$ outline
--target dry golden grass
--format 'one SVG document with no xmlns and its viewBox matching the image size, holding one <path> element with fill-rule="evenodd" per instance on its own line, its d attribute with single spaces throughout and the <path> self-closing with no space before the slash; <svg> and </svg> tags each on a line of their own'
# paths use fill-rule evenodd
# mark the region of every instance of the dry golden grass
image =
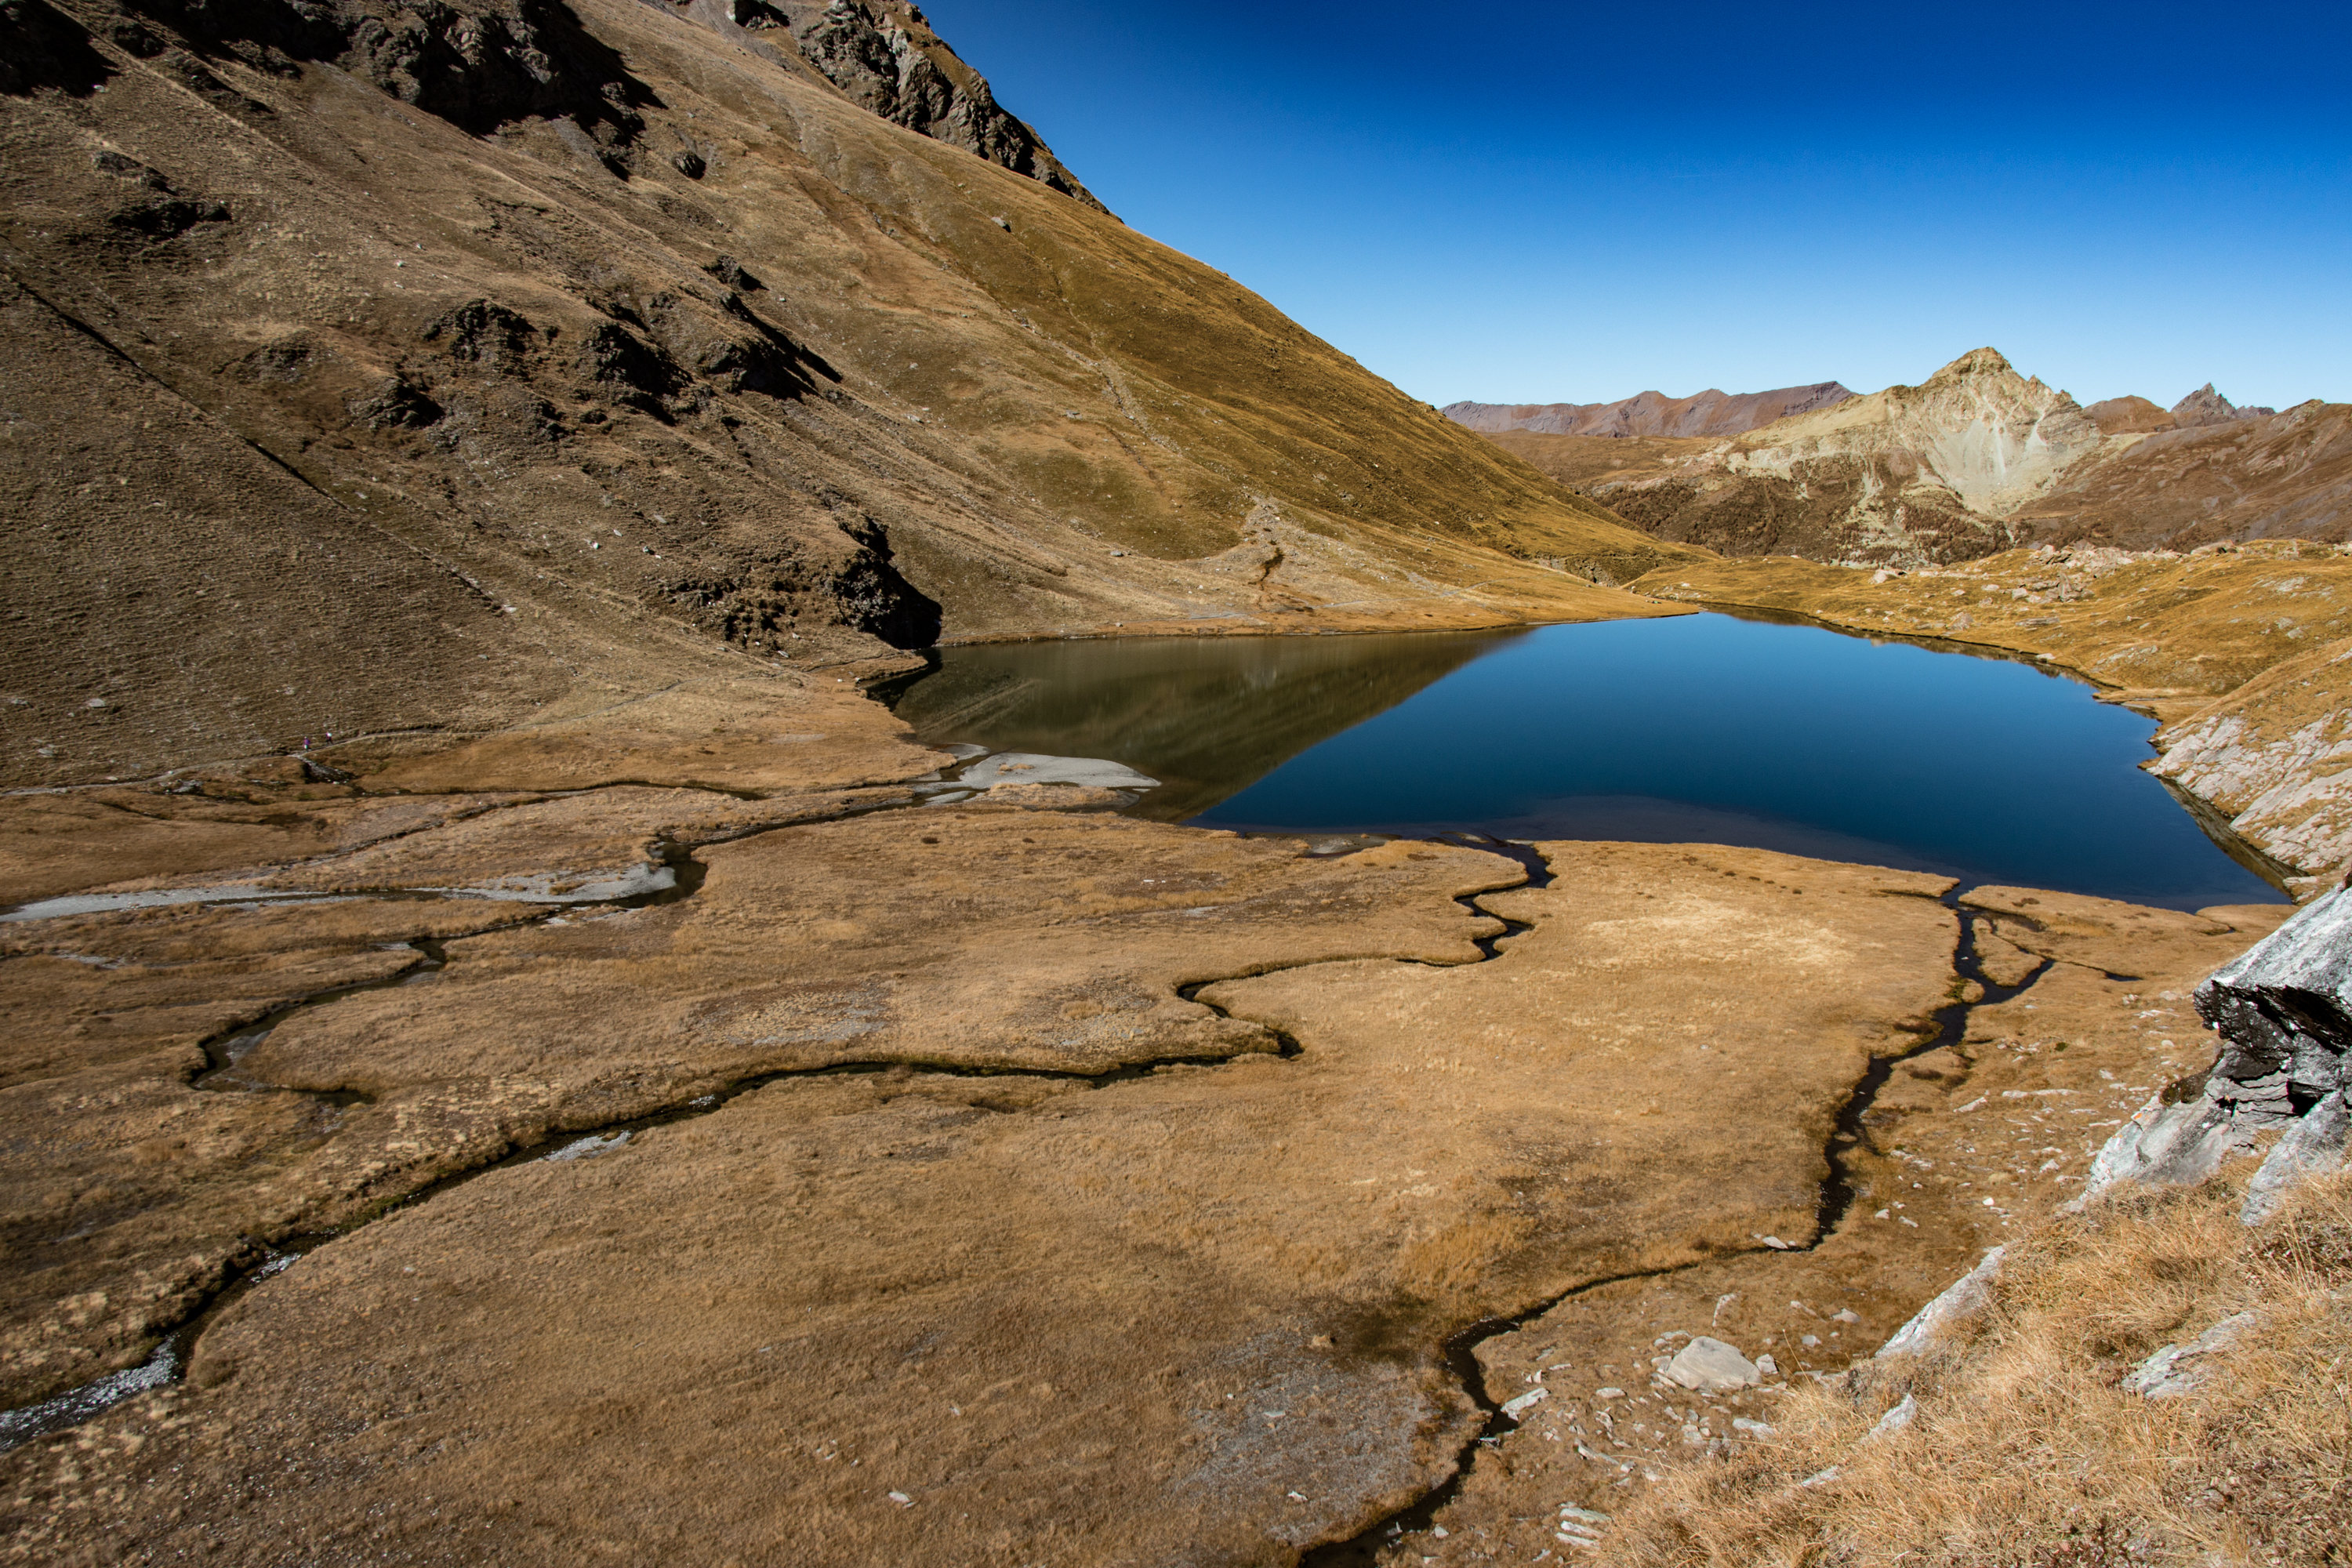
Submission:
<svg viewBox="0 0 2352 1568">
<path fill-rule="evenodd" d="M 1604 1557 L 1626 1564 L 1996 1564 L 2032 1568 L 2113 1563 L 2345 1563 L 2352 1557 L 2352 1177 L 2311 1182 L 2289 1208 L 2255 1231 L 2237 1226 L 2238 1184 L 2225 1177 L 2196 1190 L 2139 1193 L 2051 1224 L 2011 1247 L 1990 1305 L 1973 1325 L 1925 1356 L 1866 1363 L 1843 1380 L 1791 1394 L 1778 1425 L 1780 1439 L 1745 1458 L 1681 1471 L 1619 1517 Z M 2188 1397 L 2151 1401 L 2119 1386 L 2133 1363 L 2242 1310 L 2257 1318 L 2231 1351 L 2201 1362 L 2206 1380 Z M 1866 1442 L 1874 1425 L 1908 1393 L 1918 1409 L 1908 1428 Z M 1802 1484 L 1834 1466 L 1834 1479 Z"/>
</svg>

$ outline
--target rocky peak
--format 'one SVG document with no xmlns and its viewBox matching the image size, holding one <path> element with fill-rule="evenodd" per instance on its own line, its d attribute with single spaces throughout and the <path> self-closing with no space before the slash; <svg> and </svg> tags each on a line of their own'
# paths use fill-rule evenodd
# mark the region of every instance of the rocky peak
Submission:
<svg viewBox="0 0 2352 1568">
<path fill-rule="evenodd" d="M 1996 349 L 1987 346 L 1965 353 L 1939 369 L 1925 384 L 1930 386 L 1948 382 L 2004 376 L 2015 378 L 2016 374 L 2011 363 Z M 2037 378 L 2032 378 L 2032 384 L 2040 384 Z"/>
<path fill-rule="evenodd" d="M 1987 347 L 1961 355 L 1917 386 L 1897 386 L 1770 425 L 1738 439 L 1726 459 L 1730 468 L 1793 477 L 1797 466 L 1831 458 L 1889 458 L 1908 489 L 1923 484 L 1947 491 L 1968 510 L 1986 517 L 2005 517 L 2048 488 L 2065 467 L 2101 441 L 2100 430 L 2068 395 L 2018 373 L 1999 351 Z"/>
<path fill-rule="evenodd" d="M 2216 391 L 2210 382 L 2179 400 L 2169 411 L 2174 426 L 2185 428 L 2228 424 L 2240 420 L 2273 415 L 2276 410 L 2266 407 L 2238 408 Z"/>
<path fill-rule="evenodd" d="M 2189 426 L 2230 423 L 2239 417 L 2238 410 L 2229 400 L 2217 393 L 2213 384 L 2209 382 L 2177 403 L 2170 411 L 2175 426 Z"/>
<path fill-rule="evenodd" d="M 918 6 L 898 0 L 731 0 L 730 19 L 749 31 L 786 30 L 803 58 L 853 100 L 886 120 L 1001 164 L 1098 210 L 1108 210 L 1076 181 L 1031 127 L 999 106 L 987 81 L 939 37 Z"/>
</svg>

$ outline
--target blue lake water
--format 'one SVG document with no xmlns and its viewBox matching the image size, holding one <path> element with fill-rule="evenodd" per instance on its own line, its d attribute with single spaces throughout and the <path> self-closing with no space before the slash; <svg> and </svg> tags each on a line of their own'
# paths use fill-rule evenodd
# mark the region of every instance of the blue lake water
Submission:
<svg viewBox="0 0 2352 1568">
<path fill-rule="evenodd" d="M 1059 642 L 943 649 L 939 668 L 889 695 L 924 738 L 1120 761 L 1164 781 L 1138 813 L 1238 829 L 1418 834 L 1467 828 L 1507 837 L 1725 843 L 1950 874 L 1971 883 L 2016 883 L 2178 908 L 2281 900 L 2278 890 L 2225 851 L 2140 763 L 2151 757 L 2152 721 L 2095 700 L 2089 688 L 2028 663 L 1846 636 L 1819 628 L 1706 615 L 1481 634 Z"/>
</svg>

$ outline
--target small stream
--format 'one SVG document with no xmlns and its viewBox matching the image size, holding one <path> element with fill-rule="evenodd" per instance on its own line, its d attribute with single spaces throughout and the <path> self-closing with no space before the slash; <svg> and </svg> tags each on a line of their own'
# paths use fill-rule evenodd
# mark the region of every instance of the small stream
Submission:
<svg viewBox="0 0 2352 1568">
<path fill-rule="evenodd" d="M 1494 633 L 1036 644 L 944 650 L 931 668 L 881 692 L 927 742 L 955 744 L 956 762 L 912 793 L 940 805 L 1001 782 L 1065 783 L 1121 791 L 1135 816 L 1319 838 L 1308 854 L 1340 854 L 1388 836 L 1435 838 L 1510 858 L 1541 889 L 1552 873 L 1531 840 L 1547 837 L 1734 844 L 2099 895 L 2178 908 L 2279 900 L 2252 858 L 2211 837 L 2141 770 L 2151 724 L 2028 662 L 1979 658 L 1794 627 L 1704 616 Z M 143 1363 L 0 1417 L 0 1452 L 182 1377 L 202 1334 L 225 1309 L 310 1250 L 346 1230 L 262 1244 Z M 1855 1195 L 1849 1156 L 1864 1139 L 1863 1117 L 1901 1061 L 1958 1042 L 1975 1006 L 2011 1001 L 2050 970 L 2047 961 L 2013 988 L 1985 976 L 1976 951 L 1978 916 L 1946 896 L 1960 922 L 1953 969 L 1978 994 L 1937 1009 L 1934 1029 L 1900 1052 L 1871 1058 L 1828 1138 L 1812 1247 L 1843 1221 Z M 1454 1499 L 1478 1450 L 1517 1426 L 1487 1394 L 1475 1350 L 1577 1295 L 1620 1280 L 1592 1280 L 1519 1311 L 1466 1325 L 1443 1342 L 1443 1358 L 1486 1418 L 1444 1483 L 1350 1539 L 1307 1553 L 1315 1568 L 1368 1562 Z M 996 1072 L 892 1060 L 762 1074 L 651 1116 L 562 1134 L 416 1189 L 405 1207 L 515 1163 L 595 1157 L 648 1128 L 700 1116 L 782 1077 L 894 1070 L 1068 1078 L 1108 1088 L 1171 1063 L 1138 1063 L 1101 1074 Z M 447 960 L 436 942 L 416 942 L 417 961 L 396 974 L 306 998 L 207 1039 L 200 1089 L 283 1093 L 240 1072 L 244 1058 L 292 1014 L 367 990 L 428 982 Z M 45 900 L 0 916 L 16 920 L 175 902 L 256 903 L 301 898 L 484 896 L 459 889 L 354 895 L 280 894 L 251 884 Z M 524 924 L 585 905 L 632 907 L 693 897 L 702 864 L 674 845 L 657 868 L 518 913 Z M 1479 962 L 1496 961 L 1525 925 L 1478 940 Z M 340 1112 L 364 1096 L 314 1096 Z M 1219 975 L 1178 988 L 1192 1001 Z"/>
<path fill-rule="evenodd" d="M 1934 1028 L 1900 1051 L 1870 1057 L 1867 1068 L 1837 1114 L 1824 1152 L 1827 1170 L 1817 1202 L 1815 1237 L 1801 1246 L 1750 1249 L 1754 1253 L 1810 1251 L 1830 1237 L 1850 1211 L 1856 1192 L 1849 1155 L 1864 1137 L 1863 1119 L 1900 1063 L 1960 1043 L 1976 1007 L 2005 1004 L 2022 994 L 2052 970 L 2055 961 L 2044 959 L 2016 985 L 2002 985 L 1985 973 L 1977 947 L 1978 914 L 1958 903 L 1964 889 L 1955 888 L 1940 899 L 1960 922 L 1952 962 L 1960 988 L 1976 988 L 1978 995 L 1958 994 L 1933 1013 Z M 1438 1512 L 1457 1498 L 1482 1447 L 1493 1446 L 1519 1425 L 1488 1393 L 1476 1350 L 1487 1341 L 1517 1331 L 1573 1298 L 1611 1286 L 1676 1272 L 1685 1266 L 1591 1279 L 1513 1313 L 1482 1319 L 1447 1336 L 1441 1346 L 1446 1364 L 1484 1415 L 1483 1427 L 1460 1447 L 1448 1479 L 1408 1505 L 1376 1521 L 1351 1538 L 1311 1549 L 1301 1557 L 1301 1568 L 1365 1568 L 1406 1534 L 1429 1531 Z"/>
<path fill-rule="evenodd" d="M 784 1079 L 908 1072 L 961 1077 L 1048 1079 L 1085 1083 L 1098 1089 L 1140 1079 L 1165 1067 L 1213 1065 L 1233 1059 L 1231 1052 L 1152 1058 L 1092 1073 L 1039 1068 L 982 1068 L 902 1059 L 840 1063 L 754 1074 L 682 1105 L 589 1129 L 567 1130 L 477 1166 L 441 1177 L 401 1197 L 373 1218 L 425 1203 L 443 1193 L 520 1163 L 583 1159 L 624 1146 L 640 1131 L 709 1114 L 739 1097 Z M 362 1227 L 285 1237 L 275 1246 L 256 1243 L 254 1259 L 236 1269 L 158 1344 L 146 1362 L 22 1408 L 0 1412 L 0 1454 L 40 1436 L 75 1427 L 128 1399 L 182 1380 L 202 1334 L 229 1306 L 316 1247 Z M 337 1112 L 371 1098 L 355 1091 L 297 1091 L 242 1075 L 239 1064 L 278 1027 L 297 1014 L 369 992 L 427 982 L 446 964 L 448 957 L 439 941 L 422 939 L 410 942 L 420 960 L 393 974 L 321 992 L 219 1032 L 201 1043 L 208 1065 L 193 1079 L 193 1088 L 219 1092 L 299 1093 Z M 702 886 L 707 868 L 680 846 L 665 845 L 665 875 L 656 889 L 603 901 L 604 907 L 635 908 L 690 899 Z M 1549 869 L 1530 847 L 1454 834 L 1447 841 L 1497 853 L 1549 880 Z M 1181 983 L 1176 994 L 1226 1017 L 1215 1004 L 1201 1000 L 1201 992 L 1231 976 L 1218 975 Z M 1496 956 L 1496 942 L 1528 927 L 1508 921 L 1504 935 L 1475 939 L 1483 962 Z M 530 925 L 555 919 L 589 900 L 572 900 L 515 922 Z M 1280 1030 L 1270 1029 L 1283 1058 L 1297 1058 L 1300 1045 Z M 1486 914 L 1472 893 L 1455 900 L 1473 914 Z M 1360 847 L 1373 837 L 1334 846 L 1336 853 Z M 1507 877 L 1496 885 L 1521 885 Z"/>
</svg>

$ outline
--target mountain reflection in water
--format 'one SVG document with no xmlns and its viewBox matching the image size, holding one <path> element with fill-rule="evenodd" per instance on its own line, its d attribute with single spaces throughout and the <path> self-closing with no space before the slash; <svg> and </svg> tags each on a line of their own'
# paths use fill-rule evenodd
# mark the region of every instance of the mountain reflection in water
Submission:
<svg viewBox="0 0 2352 1568">
<path fill-rule="evenodd" d="M 877 687 L 877 693 L 924 742 L 979 743 L 992 750 L 1114 759 L 1160 780 L 1130 815 L 1175 822 L 1205 812 L 1317 744 L 1388 710 L 1472 660 L 1529 634 L 1523 628 L 1495 632 L 1342 636 L 1132 638 L 988 645 L 941 649 L 936 669 Z"/>
<path fill-rule="evenodd" d="M 2154 723 L 2036 664 L 1708 614 L 1489 633 L 1070 641 L 946 649 L 937 671 L 899 683 L 894 708 L 926 740 L 1120 762 L 1166 782 L 1134 814 L 1248 831 L 1432 833 L 1467 828 L 1515 839 L 1612 839 L 1736 845 L 2179 908 L 2280 900 L 2242 844 L 2207 832 L 2145 771 Z"/>
</svg>

